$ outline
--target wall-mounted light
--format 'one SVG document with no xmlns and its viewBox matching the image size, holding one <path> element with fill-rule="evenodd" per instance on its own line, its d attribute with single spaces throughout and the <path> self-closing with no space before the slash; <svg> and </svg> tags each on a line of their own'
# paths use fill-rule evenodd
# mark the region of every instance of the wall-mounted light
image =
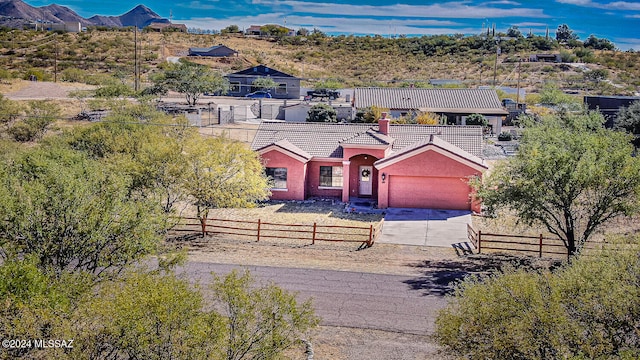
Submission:
<svg viewBox="0 0 640 360">
<path fill-rule="evenodd" d="M 382 184 L 383 183 L 385 183 L 386 177 L 386 173 L 383 172 L 381 175 Z"/>
</svg>

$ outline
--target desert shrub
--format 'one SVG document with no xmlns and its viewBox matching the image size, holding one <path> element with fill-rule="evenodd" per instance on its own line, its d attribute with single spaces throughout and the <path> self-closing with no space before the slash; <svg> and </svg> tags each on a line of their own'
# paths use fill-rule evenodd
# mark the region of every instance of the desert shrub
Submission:
<svg viewBox="0 0 640 360">
<path fill-rule="evenodd" d="M 95 93 L 96 97 L 111 98 L 115 97 L 128 96 L 132 95 L 134 92 L 130 87 L 124 84 L 120 83 L 116 83 L 114 84 L 108 85 L 98 88 Z"/>
<path fill-rule="evenodd" d="M 84 82 L 84 81 L 86 77 L 86 71 L 76 68 L 68 68 L 64 70 L 63 70 L 61 74 L 61 77 L 62 81 L 71 82 Z"/>
<path fill-rule="evenodd" d="M 114 78 L 114 77 L 107 74 L 94 74 L 90 75 L 87 75 L 84 82 L 90 85 L 108 85 L 115 84 L 118 80 Z"/>
<path fill-rule="evenodd" d="M 429 112 L 425 112 L 417 115 L 416 115 L 415 119 L 416 123 L 426 125 L 436 125 L 440 124 L 443 120 L 441 116 L 435 113 Z"/>
<path fill-rule="evenodd" d="M 33 68 L 26 71 L 23 77 L 24 80 L 29 80 L 31 76 L 35 76 L 35 78 L 39 81 L 50 81 L 51 79 L 51 75 L 44 73 L 42 70 Z"/>
<path fill-rule="evenodd" d="M 326 122 L 333 123 L 337 122 L 337 113 L 335 109 L 331 106 L 326 104 L 318 104 L 311 107 L 308 114 L 306 121 L 309 122 Z"/>
<path fill-rule="evenodd" d="M 636 250 L 639 242 L 634 240 L 608 245 L 619 249 L 598 251 L 597 256 L 583 255 L 552 273 L 509 269 L 484 278 L 470 277 L 459 284 L 448 307 L 439 313 L 436 323 L 436 338 L 449 354 L 468 359 L 637 359 L 640 354 L 640 335 L 637 330 L 640 326 L 640 259 Z"/>
<path fill-rule="evenodd" d="M 360 123 L 376 123 L 381 117 L 383 112 L 387 112 L 390 110 L 376 106 L 372 106 L 367 108 L 359 109 L 356 113 L 355 118 L 353 122 Z"/>
<path fill-rule="evenodd" d="M 512 140 L 512 136 L 509 132 L 503 131 L 498 136 L 498 140 L 501 141 L 510 141 Z"/>
<path fill-rule="evenodd" d="M 466 117 L 466 119 L 465 123 L 468 125 L 479 125 L 484 127 L 488 125 L 488 121 L 486 117 L 480 114 L 470 114 L 470 115 Z"/>
</svg>

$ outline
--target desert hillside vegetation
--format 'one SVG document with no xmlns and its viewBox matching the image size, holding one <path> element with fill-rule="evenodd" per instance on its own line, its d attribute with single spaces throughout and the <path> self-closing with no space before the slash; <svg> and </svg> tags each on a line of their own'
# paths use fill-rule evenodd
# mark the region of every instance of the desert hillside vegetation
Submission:
<svg viewBox="0 0 640 360">
<path fill-rule="evenodd" d="M 456 79 L 462 83 L 454 86 L 474 87 L 484 85 L 520 86 L 534 93 L 550 82 L 567 91 L 578 93 L 632 95 L 640 91 L 640 52 L 609 50 L 611 43 L 604 39 L 573 40 L 561 43 L 554 39 L 538 36 L 518 36 L 514 37 L 445 35 L 414 37 L 352 36 L 328 36 L 322 32 L 312 31 L 293 37 L 247 37 L 240 34 L 204 34 L 135 32 L 130 28 L 104 30 L 91 29 L 81 33 L 59 33 L 4 29 L 0 31 L 0 79 L 20 78 L 28 79 L 31 74 L 42 80 L 83 82 L 97 85 L 114 78 L 131 84 L 137 60 L 143 82 L 170 57 L 185 57 L 190 47 L 205 47 L 222 44 L 239 51 L 238 57 L 228 58 L 191 58 L 192 61 L 205 64 L 224 73 L 240 70 L 253 65 L 263 64 L 306 79 L 307 85 L 313 86 L 316 82 L 331 79 L 343 86 L 428 86 L 429 79 Z M 528 62 L 530 54 L 560 54 L 563 63 Z M 497 44 L 501 49 L 496 62 Z"/>
</svg>

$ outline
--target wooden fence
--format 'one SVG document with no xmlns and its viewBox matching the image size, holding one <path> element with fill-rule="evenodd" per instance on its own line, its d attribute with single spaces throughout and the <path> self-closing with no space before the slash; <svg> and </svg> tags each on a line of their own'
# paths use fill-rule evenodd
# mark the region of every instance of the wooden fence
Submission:
<svg viewBox="0 0 640 360">
<path fill-rule="evenodd" d="M 504 234 L 485 233 L 480 230 L 476 230 L 467 224 L 467 235 L 469 240 L 477 250 L 478 253 L 482 253 L 482 250 L 492 250 L 512 252 L 517 252 L 534 253 L 539 257 L 543 257 L 543 255 L 559 255 L 568 256 L 567 249 L 560 239 L 545 237 L 541 234 L 535 236 Z"/>
<path fill-rule="evenodd" d="M 379 236 L 382 228 L 382 222 L 375 225 L 363 226 L 324 225 L 315 223 L 311 224 L 289 224 L 265 222 L 260 219 L 255 221 L 209 218 L 202 220 L 191 217 L 182 217 L 171 231 L 177 233 L 199 233 L 203 236 L 211 234 L 221 234 L 237 236 L 256 240 L 267 239 L 286 239 L 310 241 L 312 245 L 317 241 L 338 242 L 352 242 L 361 243 L 361 247 L 371 247 Z"/>
</svg>

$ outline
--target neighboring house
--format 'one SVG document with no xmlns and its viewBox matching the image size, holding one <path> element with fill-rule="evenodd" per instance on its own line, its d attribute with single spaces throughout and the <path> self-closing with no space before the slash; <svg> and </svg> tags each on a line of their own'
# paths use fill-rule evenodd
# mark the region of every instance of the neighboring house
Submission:
<svg viewBox="0 0 640 360">
<path fill-rule="evenodd" d="M 257 25 L 251 25 L 250 27 L 245 30 L 245 34 L 248 35 L 255 35 L 259 36 L 261 33 L 261 26 Z"/>
<path fill-rule="evenodd" d="M 529 61 L 532 62 L 544 62 L 561 63 L 562 59 L 560 54 L 533 54 L 529 56 Z"/>
<path fill-rule="evenodd" d="M 640 101 L 640 97 L 635 96 L 584 96 L 584 102 L 587 106 L 589 110 L 596 110 L 603 114 L 606 120 L 605 127 L 612 128 L 619 112 L 621 107 L 629 107 L 634 101 Z"/>
<path fill-rule="evenodd" d="M 345 202 L 352 198 L 363 197 L 377 201 L 379 208 L 396 207 L 456 209 L 479 211 L 479 203 L 473 200 L 473 191 L 468 182 L 472 177 L 481 177 L 487 167 L 482 159 L 482 129 L 478 126 L 446 126 L 402 125 L 390 124 L 385 113 L 378 124 L 352 124 L 264 122 L 260 125 L 251 147 L 259 153 L 265 165 L 267 174 L 273 179 L 272 199 L 293 200 L 303 200 L 310 197 L 331 197 L 338 198 Z"/>
<path fill-rule="evenodd" d="M 221 57 L 226 57 L 237 56 L 238 52 L 222 44 L 218 44 L 220 45 L 213 46 L 206 48 L 189 48 L 188 53 L 189 56 L 198 56 Z"/>
<path fill-rule="evenodd" d="M 226 76 L 229 82 L 229 88 L 228 95 L 233 96 L 242 96 L 260 89 L 254 88 L 252 85 L 255 80 L 261 77 L 271 77 L 277 85 L 276 89 L 271 89 L 271 94 L 273 98 L 284 99 L 300 99 L 300 83 L 301 79 L 289 74 L 284 73 L 268 67 L 264 65 L 258 65 Z"/>
<path fill-rule="evenodd" d="M 487 89 L 435 89 L 413 88 L 355 88 L 353 106 L 357 110 L 373 106 L 389 110 L 392 117 L 398 117 L 417 112 L 428 112 L 446 116 L 448 124 L 465 125 L 466 116 L 477 113 L 486 117 L 494 133 L 501 133 L 503 118 L 510 114 L 503 107 L 495 90 Z"/>
<path fill-rule="evenodd" d="M 252 25 L 245 30 L 245 35 L 250 35 L 259 36 L 266 35 L 262 33 L 262 27 L 266 25 Z M 287 30 L 286 36 L 295 36 L 296 34 L 295 30 L 291 29 L 278 25 L 273 25 L 271 26 L 276 26 Z"/>
<path fill-rule="evenodd" d="M 162 23 L 158 22 L 154 22 L 147 26 L 146 29 L 150 31 L 162 32 L 163 31 L 171 31 L 182 32 L 186 33 L 187 31 L 187 26 L 184 24 Z"/>
</svg>

